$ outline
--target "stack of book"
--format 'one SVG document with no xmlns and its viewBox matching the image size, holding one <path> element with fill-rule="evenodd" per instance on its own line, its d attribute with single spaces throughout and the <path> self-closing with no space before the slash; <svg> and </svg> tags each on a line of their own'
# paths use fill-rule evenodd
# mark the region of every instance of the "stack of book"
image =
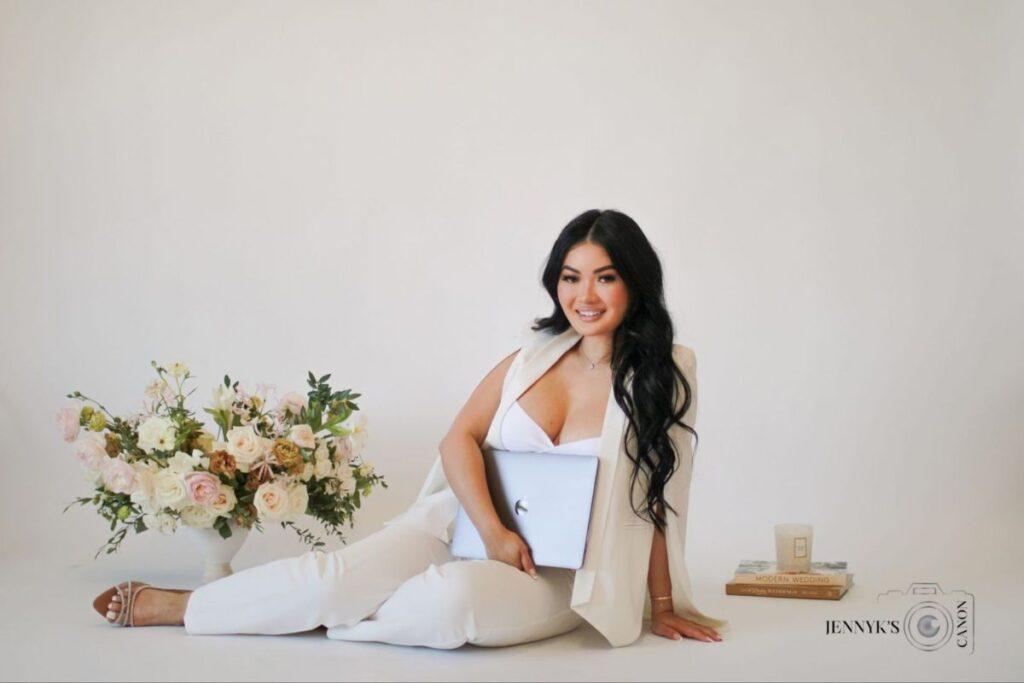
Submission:
<svg viewBox="0 0 1024 683">
<path fill-rule="evenodd" d="M 738 566 L 734 578 L 726 583 L 726 595 L 840 600 L 853 583 L 853 574 L 847 572 L 847 562 L 812 562 L 809 572 L 799 573 L 780 573 L 775 562 L 751 560 L 742 560 Z"/>
</svg>

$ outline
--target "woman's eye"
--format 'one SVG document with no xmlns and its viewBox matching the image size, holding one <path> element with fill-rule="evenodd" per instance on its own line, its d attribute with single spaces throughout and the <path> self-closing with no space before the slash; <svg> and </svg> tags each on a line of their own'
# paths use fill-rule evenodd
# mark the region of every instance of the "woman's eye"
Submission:
<svg viewBox="0 0 1024 683">
<path fill-rule="evenodd" d="M 577 281 L 578 277 L 571 275 L 563 275 L 560 280 L 572 283 Z M 612 282 L 616 281 L 616 277 L 612 275 L 605 275 L 599 277 L 599 281 L 608 282 Z"/>
</svg>

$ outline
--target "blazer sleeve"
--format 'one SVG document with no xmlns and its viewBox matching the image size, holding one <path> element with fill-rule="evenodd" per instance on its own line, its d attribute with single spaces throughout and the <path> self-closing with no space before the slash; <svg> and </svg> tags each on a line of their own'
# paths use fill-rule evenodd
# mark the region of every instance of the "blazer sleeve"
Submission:
<svg viewBox="0 0 1024 683">
<path fill-rule="evenodd" d="M 665 531 L 671 581 L 674 612 L 680 616 L 725 632 L 729 630 L 728 622 L 708 615 L 700 611 L 694 602 L 689 574 L 685 562 L 690 486 L 692 478 L 694 436 L 678 425 L 674 425 L 670 430 L 677 451 L 678 467 L 664 489 L 666 500 L 676 511 L 677 515 L 666 509 L 668 526 Z M 673 351 L 678 365 L 689 383 L 691 392 L 691 403 L 681 420 L 688 426 L 696 430 L 699 407 L 695 354 L 691 349 L 677 344 Z M 677 402 L 677 409 L 681 406 L 685 398 L 681 384 Z M 648 601 L 647 609 L 648 615 L 650 606 Z"/>
</svg>

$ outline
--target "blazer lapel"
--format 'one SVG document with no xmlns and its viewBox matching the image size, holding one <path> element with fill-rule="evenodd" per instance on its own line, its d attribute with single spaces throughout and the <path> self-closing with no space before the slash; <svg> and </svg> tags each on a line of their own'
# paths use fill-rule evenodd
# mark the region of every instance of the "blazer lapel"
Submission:
<svg viewBox="0 0 1024 683">
<path fill-rule="evenodd" d="M 611 494 L 620 457 L 623 433 L 626 422 L 625 415 L 615 400 L 613 387 L 609 392 L 602 428 L 599 450 L 599 465 L 583 566 L 576 571 L 571 606 L 575 607 L 590 601 L 611 508 Z M 496 447 L 505 448 L 500 433 L 500 426 L 510 406 L 550 369 L 582 336 L 571 327 L 541 344 L 509 378 L 499 408 L 494 417 L 487 440 Z M 631 377 L 627 377 L 626 386 L 630 384 Z"/>
</svg>

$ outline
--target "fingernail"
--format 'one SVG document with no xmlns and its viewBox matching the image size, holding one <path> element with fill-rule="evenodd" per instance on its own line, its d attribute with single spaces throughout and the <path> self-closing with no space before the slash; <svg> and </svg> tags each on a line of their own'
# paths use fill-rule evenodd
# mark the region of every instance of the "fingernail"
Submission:
<svg viewBox="0 0 1024 683">
<path fill-rule="evenodd" d="M 533 579 L 537 579 L 539 578 L 537 574 L 536 573 L 532 573 L 531 576 Z"/>
</svg>

